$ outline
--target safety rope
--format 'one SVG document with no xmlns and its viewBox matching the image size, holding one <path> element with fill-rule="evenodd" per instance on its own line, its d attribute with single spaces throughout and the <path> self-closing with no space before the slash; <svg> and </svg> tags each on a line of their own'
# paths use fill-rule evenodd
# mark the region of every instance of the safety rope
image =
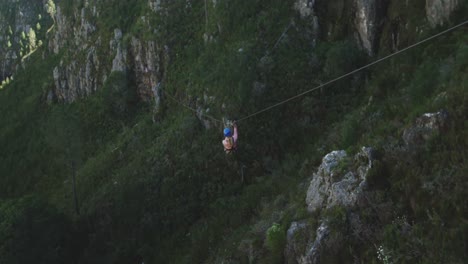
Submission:
<svg viewBox="0 0 468 264">
<path fill-rule="evenodd" d="M 239 119 L 238 118 L 238 122 L 242 121 L 281 105 L 310 93 L 323 87 L 347 77 L 381 62 L 399 54 L 433 39 L 452 31 L 467 24 L 468 24 L 468 20 L 448 29 L 441 32 L 425 39 L 396 52 L 377 60 L 364 66 L 354 70 L 341 76 L 331 80 L 318 86 L 291 97 L 285 100 L 270 106 Z"/>
</svg>

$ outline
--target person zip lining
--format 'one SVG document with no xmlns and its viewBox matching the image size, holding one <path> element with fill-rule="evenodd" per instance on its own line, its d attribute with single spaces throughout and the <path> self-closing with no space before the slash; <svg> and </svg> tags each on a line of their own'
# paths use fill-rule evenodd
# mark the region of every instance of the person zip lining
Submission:
<svg viewBox="0 0 468 264">
<path fill-rule="evenodd" d="M 230 122 L 227 123 L 223 131 L 224 137 L 226 137 L 222 141 L 223 147 L 224 145 L 224 150 L 226 154 L 230 154 L 237 150 L 238 132 L 237 125 L 236 121 L 232 121 L 232 130 L 231 128 L 231 124 L 229 124 Z"/>
<path fill-rule="evenodd" d="M 238 130 L 237 121 L 226 121 L 225 123 L 223 118 L 224 127 L 223 134 L 225 138 L 222 141 L 225 153 L 229 156 L 228 160 L 230 160 L 234 166 L 234 167 L 238 167 L 238 172 L 241 177 L 241 182 L 244 183 L 244 170 L 247 168 L 239 158 L 239 157 L 236 153 L 238 145 Z"/>
</svg>

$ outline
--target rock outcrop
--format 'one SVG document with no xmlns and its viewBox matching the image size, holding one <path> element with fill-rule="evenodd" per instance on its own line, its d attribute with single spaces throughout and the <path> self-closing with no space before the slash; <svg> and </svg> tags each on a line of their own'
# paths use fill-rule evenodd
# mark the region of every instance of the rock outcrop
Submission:
<svg viewBox="0 0 468 264">
<path fill-rule="evenodd" d="M 55 86 L 53 93 L 58 101 L 70 103 L 80 98 L 88 96 L 94 92 L 102 85 L 106 78 L 103 61 L 106 56 L 97 51 L 101 49 L 102 42 L 101 37 L 94 38 L 93 34 L 96 30 L 96 26 L 90 20 L 97 18 L 96 6 L 91 6 L 87 0 L 84 7 L 78 11 L 71 14 L 71 17 L 66 16 L 61 7 L 57 5 L 54 18 L 55 24 L 52 30 L 52 35 L 48 42 L 49 51 L 55 54 L 62 52 L 66 53 L 66 60 L 62 59 L 59 64 L 53 71 Z"/>
<path fill-rule="evenodd" d="M 328 225 L 324 222 L 318 227 L 315 233 L 315 240 L 310 226 L 307 222 L 303 221 L 301 222 L 293 222 L 287 232 L 287 243 L 285 251 L 285 262 L 289 264 L 319 264 L 320 255 L 330 233 Z"/>
<path fill-rule="evenodd" d="M 122 31 L 119 29 L 115 29 L 114 32 L 114 37 L 115 38 L 110 41 L 110 45 L 111 51 L 115 52 L 115 56 L 112 62 L 112 67 L 111 72 L 126 72 L 127 70 L 127 60 L 126 62 L 127 52 L 122 47 Z"/>
<path fill-rule="evenodd" d="M 387 6 L 387 0 L 356 0 L 355 28 L 358 34 L 358 39 L 362 46 L 367 52 L 370 55 L 374 55 L 377 49 L 380 36 L 380 32 L 383 25 L 384 18 Z"/>
<path fill-rule="evenodd" d="M 411 148 L 416 147 L 422 144 L 435 135 L 442 132 L 447 128 L 449 115 L 447 111 L 442 110 L 435 113 L 427 113 L 416 119 L 414 125 L 404 130 L 403 135 L 403 139 L 407 147 Z"/>
<path fill-rule="evenodd" d="M 159 84 L 163 81 L 165 74 L 165 70 L 168 66 L 169 60 L 169 48 L 166 46 L 162 46 L 154 41 L 142 41 L 138 38 L 132 37 L 129 54 L 129 63 L 135 76 L 137 88 L 137 92 L 142 101 L 160 100 L 158 88 Z"/>
<path fill-rule="evenodd" d="M 459 0 L 426 0 L 426 15 L 429 22 L 432 27 L 443 24 L 448 21 L 449 18 L 452 13 L 459 5 Z"/>
<path fill-rule="evenodd" d="M 322 163 L 314 174 L 307 192 L 306 202 L 309 212 L 315 213 L 323 209 L 329 209 L 337 206 L 345 208 L 345 211 L 351 211 L 360 208 L 364 208 L 367 204 L 364 192 L 368 189 L 366 179 L 370 169 L 372 168 L 377 155 L 374 149 L 369 147 L 362 147 L 361 151 L 356 154 L 353 158 L 348 157 L 347 153 L 343 150 L 333 151 L 324 156 Z M 317 264 L 321 263 L 321 257 L 325 251 L 331 252 L 338 250 L 343 246 L 342 240 L 343 234 L 336 230 L 333 231 L 328 219 L 322 215 L 320 220 L 320 224 L 313 233 L 314 227 L 306 220 L 298 222 L 293 222 L 287 232 L 287 241 L 285 251 L 285 257 L 286 263 L 309 264 Z M 368 237 L 362 222 L 357 215 L 349 212 L 349 221 L 344 225 L 349 225 L 349 229 L 355 230 L 358 235 Z M 342 227 L 344 231 L 348 228 Z"/>
<path fill-rule="evenodd" d="M 366 187 L 366 179 L 367 173 L 372 166 L 373 154 L 372 148 L 363 147 L 361 151 L 354 158 L 354 163 L 358 164 L 357 169 L 354 170 L 350 168 L 351 161 L 344 150 L 338 151 L 334 151 L 328 154 L 323 158 L 322 163 L 313 177 L 307 192 L 306 203 L 310 212 L 314 212 L 326 208 L 330 208 L 338 205 L 340 206 L 351 207 L 355 206 L 361 194 Z"/>
<path fill-rule="evenodd" d="M 56 6 L 56 12 L 54 17 L 55 25 L 53 29 L 53 35 L 49 41 L 49 49 L 57 55 L 62 49 L 86 50 L 91 45 L 96 45 L 97 43 L 91 41 L 91 37 L 96 30 L 96 26 L 89 19 L 97 19 L 97 13 L 92 11 L 97 7 L 91 6 L 88 4 L 78 12 L 72 14 L 72 17 L 67 17 L 60 6 Z"/>
<path fill-rule="evenodd" d="M 102 86 L 108 74 L 114 72 L 132 73 L 131 78 L 135 81 L 137 93 L 140 99 L 147 102 L 154 101 L 157 109 L 161 100 L 159 87 L 164 78 L 165 70 L 169 61 L 169 48 L 154 41 L 143 41 L 132 35 L 129 45 L 123 45 L 124 34 L 121 29 L 116 28 L 112 37 L 109 41 L 109 49 L 103 46 L 107 41 L 92 36 L 97 27 L 92 23 L 100 16 L 94 5 L 86 1 L 85 6 L 78 12 L 69 17 L 65 16 L 59 5 L 54 19 L 56 23 L 53 36 L 49 42 L 49 50 L 56 54 L 63 50 L 67 53 L 67 62 L 62 60 L 53 72 L 55 83 L 54 94 L 59 101 L 70 102 L 90 94 Z M 148 1 L 149 7 L 156 12 L 161 8 L 161 1 Z M 145 17 L 141 17 L 141 22 L 151 27 Z M 87 54 L 85 58 L 81 57 L 83 53 Z"/>
<path fill-rule="evenodd" d="M 86 64 L 80 64 L 76 61 L 72 61 L 71 63 L 65 65 L 65 64 L 62 60 L 59 66 L 55 67 L 53 71 L 53 76 L 55 84 L 54 94 L 57 100 L 61 102 L 65 102 L 69 103 L 74 101 L 79 98 L 85 97 L 91 94 L 98 89 L 98 84 L 103 83 L 104 80 L 100 79 L 97 73 L 99 72 L 100 64 L 95 48 L 91 48 L 87 50 L 86 57 Z"/>
</svg>

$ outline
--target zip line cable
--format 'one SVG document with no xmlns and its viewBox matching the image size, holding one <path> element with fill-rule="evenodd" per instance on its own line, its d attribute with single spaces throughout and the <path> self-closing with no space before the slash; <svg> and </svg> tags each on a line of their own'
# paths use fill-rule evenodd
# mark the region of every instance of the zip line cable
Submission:
<svg viewBox="0 0 468 264">
<path fill-rule="evenodd" d="M 184 104 L 178 100 L 173 96 L 169 94 L 169 93 L 162 89 L 162 90 L 166 96 L 178 104 L 196 113 L 200 113 L 197 110 L 189 106 Z M 223 123 L 223 121 L 215 118 L 210 115 L 202 113 L 199 114 L 206 117 L 207 117 L 213 120 L 214 121 L 218 122 Z"/>
<path fill-rule="evenodd" d="M 276 107 L 303 96 L 311 92 L 319 89 L 325 86 L 347 77 L 381 62 L 399 54 L 422 44 L 431 40 L 454 30 L 467 24 L 468 24 L 468 20 L 441 32 L 425 39 L 396 52 L 386 56 L 371 63 L 350 72 L 320 85 L 311 89 L 296 95 L 285 100 L 270 106 L 239 119 L 238 118 L 238 122 L 245 120 Z"/>
<path fill-rule="evenodd" d="M 468 24 L 468 20 L 467 20 L 459 24 L 436 34 L 400 50 L 359 68 L 333 79 L 326 82 L 318 86 L 311 89 L 298 94 L 287 99 L 277 103 L 258 111 L 241 118 L 237 120 L 239 122 L 247 119 L 267 111 L 291 101 L 296 99 L 321 88 L 328 85 L 361 71 L 397 55 L 415 47 L 448 33 L 458 28 Z M 197 110 L 180 102 L 173 96 L 163 90 L 162 90 L 168 97 L 177 103 L 190 110 L 196 113 L 199 113 Z M 201 116 L 205 116 L 217 122 L 223 123 L 223 121 L 216 118 L 208 114 L 200 113 Z M 283 37 L 285 33 L 289 30 L 290 24 L 283 33 L 282 35 L 275 45 L 274 48 Z"/>
</svg>

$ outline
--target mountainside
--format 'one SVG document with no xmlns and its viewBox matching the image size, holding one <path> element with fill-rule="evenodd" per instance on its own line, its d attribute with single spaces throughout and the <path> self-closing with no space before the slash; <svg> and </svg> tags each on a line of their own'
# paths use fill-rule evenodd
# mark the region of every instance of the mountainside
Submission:
<svg viewBox="0 0 468 264">
<path fill-rule="evenodd" d="M 466 192 L 468 185 L 468 3 L 456 0 L 328 0 L 209 0 L 202 1 L 182 0 L 77 0 L 5 0 L 0 6 L 0 248 L 0 263 L 464 263 L 468 256 L 468 230 Z M 235 154 L 225 154 L 221 142 L 224 119 L 239 119 L 239 146 Z M 396 54 L 374 65 L 368 65 L 391 54 Z M 422 41 L 452 27 L 429 41 Z"/>
</svg>

